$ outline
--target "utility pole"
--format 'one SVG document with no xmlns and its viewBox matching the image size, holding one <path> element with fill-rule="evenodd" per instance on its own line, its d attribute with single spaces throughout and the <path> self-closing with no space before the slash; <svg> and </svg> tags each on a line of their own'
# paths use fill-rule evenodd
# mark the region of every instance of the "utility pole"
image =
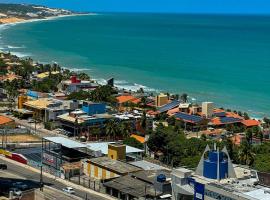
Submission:
<svg viewBox="0 0 270 200">
<path fill-rule="evenodd" d="M 42 138 L 42 144 L 41 155 L 41 159 L 40 174 L 40 191 L 43 191 L 43 140 Z"/>
</svg>

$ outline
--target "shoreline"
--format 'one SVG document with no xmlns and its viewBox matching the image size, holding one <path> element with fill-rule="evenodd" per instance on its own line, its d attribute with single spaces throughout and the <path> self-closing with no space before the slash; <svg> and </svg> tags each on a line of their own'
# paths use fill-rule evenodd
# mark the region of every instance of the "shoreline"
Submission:
<svg viewBox="0 0 270 200">
<path fill-rule="evenodd" d="M 145 85 L 126 81 L 127 80 L 119 79 L 115 79 L 115 85 L 119 90 L 124 89 L 127 91 L 136 91 L 140 88 L 144 89 L 146 93 L 156 93 L 164 91 L 159 89 L 149 87 Z M 26 20 L 18 22 L 7 23 L 5 24 L 0 24 L 0 30 L 1 32 L 1 27 L 7 26 L 11 26 L 19 24 L 34 22 L 40 21 L 55 20 L 59 18 L 70 17 L 89 15 L 99 15 L 96 13 L 88 13 L 86 14 L 77 14 L 63 15 L 55 16 L 39 19 L 34 19 Z M 85 69 L 73 67 L 69 67 L 63 66 L 61 67 L 64 68 L 68 69 L 72 71 L 83 71 L 91 76 L 91 78 L 99 83 L 99 84 L 104 85 L 106 81 L 106 78 L 97 76 L 92 76 L 93 74 L 86 71 L 90 71 L 92 69 Z M 251 118 L 254 119 L 261 119 L 265 116 L 270 116 L 266 114 L 268 113 L 262 113 L 259 111 L 251 111 L 247 108 L 248 109 L 242 109 L 240 110 L 249 113 Z M 191 103 L 200 103 L 203 101 L 198 100 L 198 102 L 196 96 L 189 96 L 189 99 Z M 241 109 L 237 109 L 238 105 L 233 105 L 235 106 L 226 106 L 226 108 L 234 108 L 230 110 L 239 110 Z M 29 55 L 20 56 L 14 52 L 10 52 L 13 54 L 19 57 L 31 57 L 31 54 Z M 220 105 L 218 104 L 220 103 L 216 102 L 215 103 L 217 107 L 221 107 L 224 105 Z M 4 51 L 4 49 L 0 47 L 0 51 Z M 173 94 L 176 92 L 171 92 L 169 93 Z M 46 63 L 50 62 L 51 61 L 46 61 Z"/>
<path fill-rule="evenodd" d="M 60 18 L 68 17 L 83 16 L 94 15 L 98 15 L 95 13 L 87 13 L 85 14 L 74 14 L 64 15 L 52 16 L 44 18 L 40 18 L 28 19 L 23 19 L 17 18 L 20 20 L 13 22 L 1 23 L 0 26 L 1 29 L 1 26 L 6 26 L 20 24 L 35 22 L 41 21 L 54 20 Z"/>
</svg>

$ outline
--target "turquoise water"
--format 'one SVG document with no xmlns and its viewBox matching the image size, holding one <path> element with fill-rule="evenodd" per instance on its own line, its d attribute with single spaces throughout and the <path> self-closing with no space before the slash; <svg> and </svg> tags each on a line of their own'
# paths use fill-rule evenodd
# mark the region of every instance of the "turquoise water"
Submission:
<svg viewBox="0 0 270 200">
<path fill-rule="evenodd" d="M 91 76 L 100 80 L 116 77 L 118 86 L 133 89 L 141 87 L 147 90 L 167 91 L 177 93 L 187 92 L 193 101 L 214 101 L 216 105 L 250 112 L 254 117 L 261 117 L 270 114 L 270 17 L 262 16 L 225 16 L 154 14 L 97 14 L 99 15 L 69 17 L 52 20 L 20 24 L 14 26 L 2 27 L 0 45 L 4 50 L 9 50 L 20 55 L 28 55 L 41 62 L 50 62 L 55 61 L 65 66 L 87 71 Z"/>
</svg>

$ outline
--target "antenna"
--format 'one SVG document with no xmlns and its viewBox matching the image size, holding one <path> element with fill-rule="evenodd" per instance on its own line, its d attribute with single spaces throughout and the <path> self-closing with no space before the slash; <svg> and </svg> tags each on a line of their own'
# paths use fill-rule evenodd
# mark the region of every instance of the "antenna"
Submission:
<svg viewBox="0 0 270 200">
<path fill-rule="evenodd" d="M 220 180 L 220 169 L 219 164 L 220 166 L 219 155 L 219 147 L 217 150 L 217 178 L 219 182 Z M 216 142 L 215 144 L 215 149 L 216 147 Z"/>
</svg>

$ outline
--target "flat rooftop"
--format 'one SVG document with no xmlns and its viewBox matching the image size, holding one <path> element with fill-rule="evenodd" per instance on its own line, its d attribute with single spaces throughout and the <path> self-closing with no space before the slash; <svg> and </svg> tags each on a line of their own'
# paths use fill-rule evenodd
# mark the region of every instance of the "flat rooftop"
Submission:
<svg viewBox="0 0 270 200">
<path fill-rule="evenodd" d="M 127 175 L 117 178 L 116 178 L 108 182 L 104 183 L 105 188 L 106 187 L 113 188 L 125 194 L 128 194 L 135 197 L 143 197 L 146 195 L 154 196 L 156 195 L 160 195 L 158 191 L 155 192 L 154 187 L 142 181 L 132 177 L 128 175 Z"/>
<path fill-rule="evenodd" d="M 116 160 L 111 159 L 107 157 L 101 157 L 97 158 L 94 158 L 87 161 L 89 162 L 99 166 L 110 170 L 116 173 L 121 174 L 125 174 L 133 172 L 136 172 L 141 170 L 143 169 L 134 166 L 127 163 Z"/>
<path fill-rule="evenodd" d="M 45 109 L 50 105 L 55 104 L 59 104 L 62 102 L 60 101 L 55 99 L 49 98 L 40 98 L 40 99 L 28 101 L 24 103 L 24 105 L 30 107 L 38 109 Z"/>
<path fill-rule="evenodd" d="M 86 145 L 82 143 L 76 141 L 63 137 L 46 137 L 42 138 L 44 139 L 51 142 L 58 144 L 62 144 L 61 145 L 66 147 L 69 148 L 82 148 L 86 147 Z"/>
<path fill-rule="evenodd" d="M 131 174 L 132 177 L 136 177 L 136 178 L 151 184 L 154 184 L 156 181 L 156 179 L 158 175 L 163 174 L 165 175 L 168 181 L 171 181 L 171 171 L 169 170 L 145 170 L 143 171 L 139 171 Z"/>
<path fill-rule="evenodd" d="M 164 167 L 150 162 L 143 160 L 139 161 L 137 161 L 131 162 L 129 163 L 137 167 L 139 167 L 145 170 L 155 170 L 168 169 Z"/>
<path fill-rule="evenodd" d="M 108 153 L 108 145 L 111 144 L 115 144 L 115 142 L 94 142 L 92 143 L 87 143 L 87 146 L 90 150 L 95 151 L 101 151 L 102 154 L 107 155 Z M 126 152 L 127 154 L 134 153 L 141 153 L 145 151 L 137 148 L 136 148 L 126 145 Z"/>
</svg>

